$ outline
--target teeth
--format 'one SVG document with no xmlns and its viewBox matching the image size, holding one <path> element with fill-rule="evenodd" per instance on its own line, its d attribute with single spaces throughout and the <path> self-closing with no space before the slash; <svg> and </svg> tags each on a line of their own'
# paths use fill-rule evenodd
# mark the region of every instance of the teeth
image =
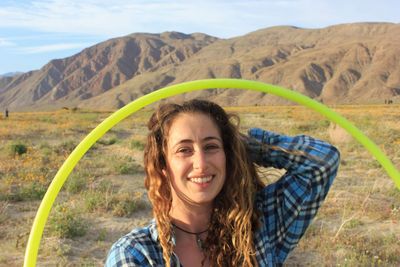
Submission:
<svg viewBox="0 0 400 267">
<path fill-rule="evenodd" d="M 213 176 L 210 176 L 206 177 L 202 177 L 190 178 L 190 181 L 196 183 L 206 183 L 210 181 L 211 181 L 212 177 Z"/>
</svg>

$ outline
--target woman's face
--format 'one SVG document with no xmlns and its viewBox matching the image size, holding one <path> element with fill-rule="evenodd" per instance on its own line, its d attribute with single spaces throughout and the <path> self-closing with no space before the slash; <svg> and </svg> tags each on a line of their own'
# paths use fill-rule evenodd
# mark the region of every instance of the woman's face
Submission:
<svg viewBox="0 0 400 267">
<path fill-rule="evenodd" d="M 173 120 L 168 133 L 166 158 L 167 164 L 167 169 L 163 171 L 165 175 L 169 176 L 174 185 L 172 188 L 173 198 L 173 202 L 178 201 L 177 196 L 183 194 L 192 201 L 198 204 L 210 204 L 221 190 L 225 181 L 226 171 L 226 159 L 222 139 L 218 129 L 214 122 L 207 116 L 201 113 L 181 113 Z"/>
</svg>

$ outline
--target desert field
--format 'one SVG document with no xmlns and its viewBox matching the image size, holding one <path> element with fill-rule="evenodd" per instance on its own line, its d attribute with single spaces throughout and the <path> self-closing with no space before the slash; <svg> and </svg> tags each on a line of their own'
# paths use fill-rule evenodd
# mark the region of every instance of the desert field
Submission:
<svg viewBox="0 0 400 267">
<path fill-rule="evenodd" d="M 300 106 L 284 106 L 260 107 L 227 107 L 226 109 L 239 115 L 243 132 L 252 127 L 258 127 L 289 135 L 308 134 L 335 144 L 341 152 L 341 164 L 338 175 L 327 198 L 314 221 L 299 244 L 287 261 L 287 266 L 400 266 L 400 192 L 385 171 L 367 150 L 343 130 L 315 112 Z M 85 155 L 68 178 L 54 204 L 42 238 L 38 258 L 38 266 L 102 266 L 111 245 L 121 236 L 137 226 L 147 225 L 152 216 L 143 183 L 144 178 L 142 154 L 147 130 L 146 123 L 152 111 L 149 107 L 134 114 L 117 125 L 102 137 Z M 80 110 L 60 110 L 55 112 L 11 113 L 8 119 L 1 117 L 0 122 L 0 266 L 22 266 L 27 241 L 34 217 L 48 186 L 63 162 L 84 137 L 112 113 Z M 334 110 L 352 122 L 379 146 L 399 170 L 400 168 L 400 106 L 396 105 L 334 106 Z M 271 182 L 277 177 L 279 171 L 262 171 L 266 181 Z"/>
</svg>

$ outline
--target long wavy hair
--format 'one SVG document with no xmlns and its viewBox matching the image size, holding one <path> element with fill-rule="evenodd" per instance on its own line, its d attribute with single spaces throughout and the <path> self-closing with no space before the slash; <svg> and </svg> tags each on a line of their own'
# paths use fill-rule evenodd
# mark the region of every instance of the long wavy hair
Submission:
<svg viewBox="0 0 400 267">
<path fill-rule="evenodd" d="M 253 233 L 258 221 L 259 216 L 254 206 L 256 192 L 264 186 L 257 173 L 256 168 L 248 156 L 243 138 L 239 131 L 239 118 L 232 114 L 227 114 L 223 108 L 213 102 L 202 100 L 192 100 L 180 104 L 163 104 L 152 115 L 148 123 L 149 130 L 144 155 L 144 163 L 146 175 L 145 183 L 152 206 L 159 236 L 159 241 L 162 248 L 165 265 L 169 267 L 173 250 L 173 245 L 171 241 L 172 233 L 170 211 L 172 202 L 171 185 L 170 179 L 163 174 L 162 170 L 166 168 L 166 154 L 168 133 L 174 119 L 178 114 L 187 113 L 201 113 L 209 116 L 218 128 L 223 141 L 223 145 L 226 158 L 226 179 L 223 187 L 215 199 L 208 232 L 203 249 L 212 266 L 257 266 L 253 241 Z"/>
</svg>

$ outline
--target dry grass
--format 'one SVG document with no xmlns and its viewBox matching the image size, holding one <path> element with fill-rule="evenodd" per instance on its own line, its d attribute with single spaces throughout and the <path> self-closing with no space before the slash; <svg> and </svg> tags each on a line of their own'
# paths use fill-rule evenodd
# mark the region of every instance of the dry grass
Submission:
<svg viewBox="0 0 400 267">
<path fill-rule="evenodd" d="M 287 134 L 309 134 L 335 143 L 341 151 L 342 161 L 338 176 L 321 210 L 296 249 L 289 258 L 288 266 L 400 266 L 400 192 L 374 158 L 360 145 L 337 128 L 333 127 L 325 118 L 303 107 L 295 106 L 274 107 L 235 107 L 227 110 L 240 114 L 242 130 L 255 126 Z M 77 165 L 58 196 L 42 239 L 38 260 L 40 266 L 68 265 L 89 265 L 101 266 L 112 243 L 134 227 L 146 224 L 151 217 L 151 212 L 144 193 L 142 162 L 142 146 L 145 139 L 145 123 L 150 115 L 149 111 L 141 111 L 120 123 L 96 143 Z M 0 121 L 0 266 L 21 266 L 30 229 L 41 198 L 58 169 L 78 143 L 100 122 L 110 113 L 57 111 L 45 113 L 12 113 L 9 119 Z M 400 170 L 400 106 L 377 106 L 336 106 L 335 110 L 350 120 L 378 145 Z M 18 143 L 27 147 L 26 153 L 18 154 L 12 152 L 12 146 Z M 66 229 L 72 231 L 72 236 L 60 234 Z M 89 226 L 82 231 L 73 231 L 75 227 L 79 229 L 82 225 Z M 67 219 L 72 213 L 78 220 Z"/>
</svg>

